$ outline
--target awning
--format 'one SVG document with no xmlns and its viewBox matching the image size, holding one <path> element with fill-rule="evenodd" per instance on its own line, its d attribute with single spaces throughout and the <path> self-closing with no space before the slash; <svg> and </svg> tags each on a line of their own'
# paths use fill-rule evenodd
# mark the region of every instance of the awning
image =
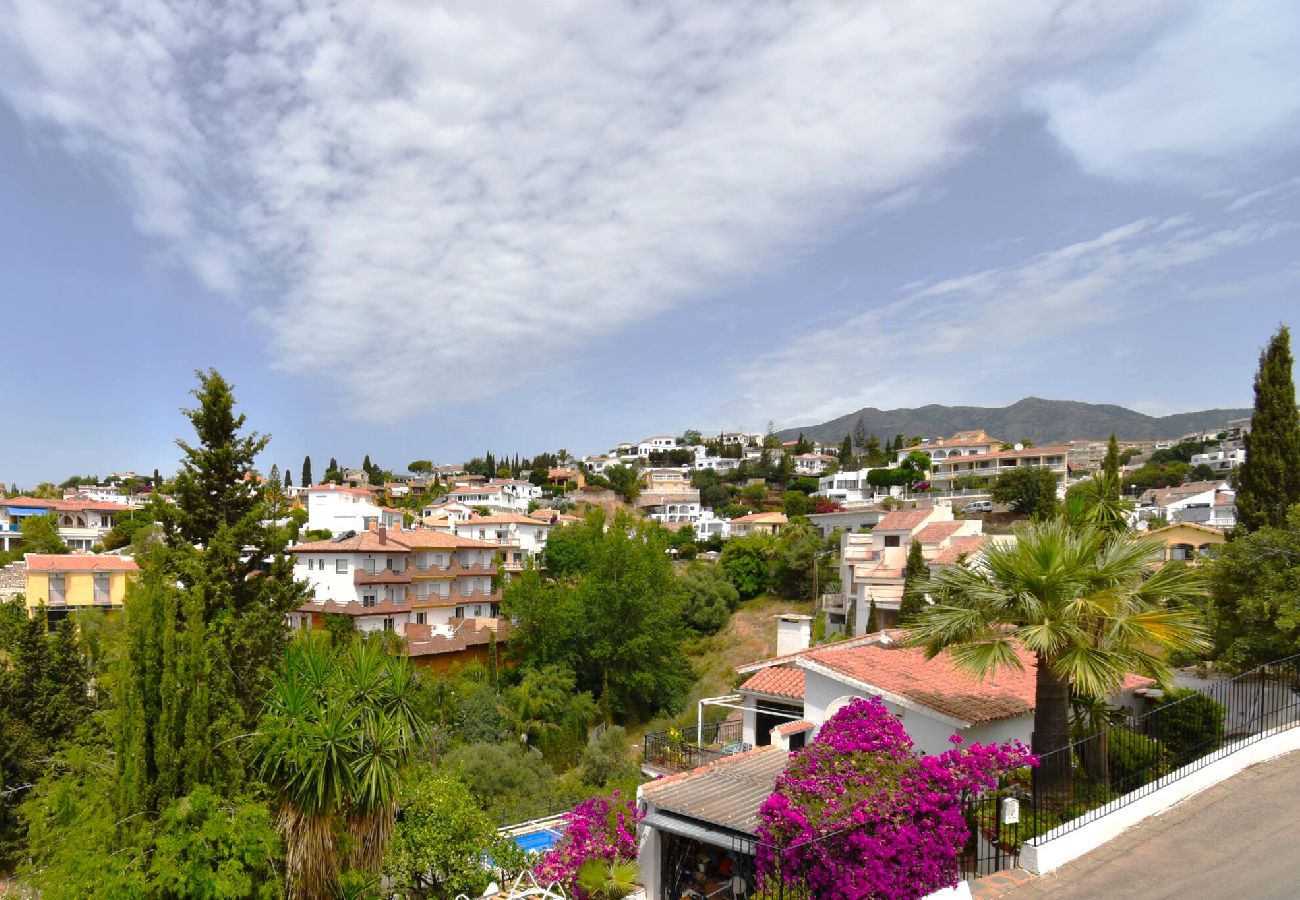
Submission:
<svg viewBox="0 0 1300 900">
<path fill-rule="evenodd" d="M 639 824 L 730 851 L 738 850 L 749 854 L 753 853 L 756 839 L 752 836 L 730 829 L 723 828 L 696 820 L 661 811 L 655 811 L 646 815 Z"/>
<path fill-rule="evenodd" d="M 24 516 L 28 515 L 41 514 L 45 512 L 44 508 L 28 507 L 7 507 L 7 513 L 11 516 Z"/>
</svg>

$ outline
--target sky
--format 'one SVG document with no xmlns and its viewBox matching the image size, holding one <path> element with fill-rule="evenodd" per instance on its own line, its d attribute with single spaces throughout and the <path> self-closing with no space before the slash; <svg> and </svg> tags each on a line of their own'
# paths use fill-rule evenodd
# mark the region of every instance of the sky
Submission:
<svg viewBox="0 0 1300 900">
<path fill-rule="evenodd" d="M 480 453 L 595 452 L 655 433 L 810 424 L 866 406 L 1003 405 L 1028 395 L 1121 404 L 1153 414 L 1249 404 L 1257 353 L 1280 321 L 1300 326 L 1300 7 L 1291 0 L 1088 0 L 1069 2 L 974 0 L 942 6 L 901 2 L 523 2 L 100 0 L 0 0 L 0 244 L 6 383 L 0 395 L 0 481 L 25 485 L 81 474 L 174 468 L 194 371 L 214 366 L 231 381 L 251 427 L 273 435 L 263 465 L 373 461 L 397 471 L 417 457 L 452 463 Z"/>
</svg>

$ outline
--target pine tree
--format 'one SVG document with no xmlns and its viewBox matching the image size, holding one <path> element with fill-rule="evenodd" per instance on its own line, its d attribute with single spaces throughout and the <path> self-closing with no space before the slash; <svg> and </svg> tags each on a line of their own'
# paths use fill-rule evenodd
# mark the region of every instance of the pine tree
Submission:
<svg viewBox="0 0 1300 900">
<path fill-rule="evenodd" d="M 855 424 L 853 435 L 855 446 L 860 450 L 866 450 L 869 436 L 863 419 L 860 415 Z"/>
<path fill-rule="evenodd" d="M 162 482 L 161 476 L 159 471 L 156 467 L 153 471 L 152 486 L 156 491 L 161 486 Z"/>
<path fill-rule="evenodd" d="M 851 437 L 846 434 L 841 443 L 839 450 L 839 458 L 842 465 L 849 466 L 853 456 L 853 450 Z"/>
<path fill-rule="evenodd" d="M 1263 527 L 1286 528 L 1288 508 L 1300 501 L 1300 419 L 1298 415 L 1288 328 L 1281 325 L 1262 353 L 1254 384 L 1255 398 L 1251 429 L 1244 439 L 1246 458 L 1238 472 L 1236 503 L 1237 526 L 1244 531 L 1253 532 Z"/>
<path fill-rule="evenodd" d="M 309 488 L 314 484 L 312 476 L 312 468 L 310 455 L 306 455 L 304 458 L 301 471 L 300 485 L 305 488 Z"/>
<path fill-rule="evenodd" d="M 892 462 L 895 455 L 895 448 L 892 439 L 887 439 L 884 448 L 884 452 L 887 462 Z"/>
<path fill-rule="evenodd" d="M 877 614 L 874 597 L 870 601 L 867 620 L 864 634 L 874 634 L 878 629 Z"/>
<path fill-rule="evenodd" d="M 160 512 L 166 542 L 140 558 L 141 572 L 127 599 L 125 645 L 115 698 L 119 813 L 125 817 L 157 811 L 168 801 L 204 784 L 231 793 L 246 779 L 248 764 L 237 737 L 253 730 L 269 680 L 269 670 L 279 658 L 287 641 L 286 614 L 305 600 L 305 587 L 294 580 L 281 531 L 262 524 L 270 513 L 256 484 L 253 461 L 269 439 L 254 432 L 243 434 L 244 416 L 235 414 L 231 388 L 217 372 L 199 373 L 198 406 L 186 412 L 198 437 L 197 443 L 177 442 L 185 455 L 175 481 L 176 504 Z"/>
<path fill-rule="evenodd" d="M 900 624 L 905 626 L 926 607 L 925 601 L 917 586 L 928 577 L 929 571 L 928 566 L 924 559 L 920 541 L 911 540 L 904 572 L 904 590 L 900 608 Z"/>
</svg>

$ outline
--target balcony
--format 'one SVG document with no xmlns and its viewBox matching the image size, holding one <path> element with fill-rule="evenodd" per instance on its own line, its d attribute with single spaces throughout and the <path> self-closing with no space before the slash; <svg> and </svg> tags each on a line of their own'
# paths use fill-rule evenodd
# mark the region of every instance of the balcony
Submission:
<svg viewBox="0 0 1300 900">
<path fill-rule="evenodd" d="M 358 568 L 354 573 L 354 585 L 391 584 L 411 584 L 411 575 L 408 571 L 398 572 L 384 569 L 371 573 Z"/>
<path fill-rule="evenodd" d="M 694 725 L 678 730 L 647 733 L 643 739 L 643 769 L 656 775 L 682 772 L 714 763 L 726 757 L 752 748 L 742 743 L 743 725 L 740 720 L 729 720 L 721 722 L 705 724 L 701 740 L 697 740 L 697 730 Z"/>
<path fill-rule="evenodd" d="M 501 591 L 467 591 L 453 590 L 446 594 L 431 594 L 426 597 L 414 596 L 411 600 L 411 606 L 416 607 L 442 607 L 460 605 L 466 602 L 477 603 L 501 603 Z"/>
<path fill-rule="evenodd" d="M 822 594 L 822 610 L 827 613 L 843 615 L 847 613 L 848 603 L 846 596 L 842 593 L 838 594 Z"/>
<path fill-rule="evenodd" d="M 418 577 L 452 577 L 460 575 L 496 575 L 496 564 L 487 564 L 465 565 L 455 560 L 447 565 L 441 566 L 434 565 L 426 566 L 413 565 L 408 568 Z"/>
</svg>

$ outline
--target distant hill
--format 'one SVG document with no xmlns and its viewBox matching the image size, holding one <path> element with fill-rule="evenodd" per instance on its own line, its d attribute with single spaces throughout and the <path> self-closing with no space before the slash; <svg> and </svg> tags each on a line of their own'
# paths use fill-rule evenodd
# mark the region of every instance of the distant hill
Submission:
<svg viewBox="0 0 1300 900">
<path fill-rule="evenodd" d="M 808 439 L 836 444 L 852 432 L 860 416 L 869 434 L 876 435 L 883 442 L 898 434 L 908 436 L 945 437 L 961 430 L 982 429 L 993 437 L 1008 441 L 1028 439 L 1040 444 L 1076 439 L 1106 439 L 1113 431 L 1121 440 L 1172 439 L 1193 431 L 1218 429 L 1229 420 L 1251 416 L 1252 409 L 1212 409 L 1153 417 L 1119 406 L 1027 397 L 1007 407 L 986 407 L 933 405 L 887 410 L 869 407 L 817 425 L 786 429 L 778 433 L 783 440 L 795 439 L 801 431 Z"/>
</svg>

